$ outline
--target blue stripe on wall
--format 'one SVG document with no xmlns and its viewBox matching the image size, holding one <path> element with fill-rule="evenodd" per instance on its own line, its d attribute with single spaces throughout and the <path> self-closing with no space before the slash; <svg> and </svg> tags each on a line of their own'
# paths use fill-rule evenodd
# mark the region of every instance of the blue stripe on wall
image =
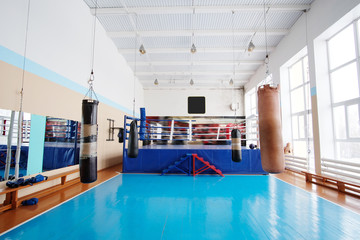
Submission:
<svg viewBox="0 0 360 240">
<path fill-rule="evenodd" d="M 316 91 L 316 87 L 312 87 L 311 90 L 311 96 L 313 96 L 317 94 Z"/>
<path fill-rule="evenodd" d="M 51 81 L 55 83 L 70 89 L 79 93 L 85 95 L 88 89 L 81 85 L 55 72 L 50 70 L 35 62 L 28 59 L 26 59 L 25 70 L 29 72 Z M 23 65 L 24 57 L 21 55 L 7 48 L 0 45 L 0 60 L 15 66 L 19 68 L 23 69 Z M 109 99 L 100 95 L 97 95 L 99 101 L 122 111 L 132 116 L 132 110 L 129 109 L 117 103 L 116 103 Z M 136 116 L 138 117 L 140 116 L 137 111 Z"/>
</svg>

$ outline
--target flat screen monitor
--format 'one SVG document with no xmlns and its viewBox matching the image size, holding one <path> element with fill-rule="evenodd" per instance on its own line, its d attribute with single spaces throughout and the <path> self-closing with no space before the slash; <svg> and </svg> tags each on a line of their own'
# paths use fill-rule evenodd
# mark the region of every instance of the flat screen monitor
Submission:
<svg viewBox="0 0 360 240">
<path fill-rule="evenodd" d="M 195 97 L 188 97 L 188 113 L 191 114 L 205 114 L 205 97 L 201 96 L 197 96 Z"/>
</svg>

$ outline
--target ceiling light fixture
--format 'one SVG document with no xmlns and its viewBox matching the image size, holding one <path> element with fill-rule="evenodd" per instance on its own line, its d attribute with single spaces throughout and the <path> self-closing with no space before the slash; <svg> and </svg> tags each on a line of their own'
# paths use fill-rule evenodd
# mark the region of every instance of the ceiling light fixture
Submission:
<svg viewBox="0 0 360 240">
<path fill-rule="evenodd" d="M 252 52 L 255 48 L 255 46 L 252 41 L 253 40 L 251 40 L 248 46 L 248 52 Z"/>
<path fill-rule="evenodd" d="M 190 81 L 190 85 L 193 86 L 194 84 L 194 82 L 192 78 Z"/>
<path fill-rule="evenodd" d="M 233 79 L 231 78 L 229 82 L 229 84 L 231 87 L 234 83 Z"/>
<path fill-rule="evenodd" d="M 146 52 L 146 51 L 142 43 L 139 49 L 139 51 L 141 54 L 145 54 Z"/>
<path fill-rule="evenodd" d="M 193 43 L 190 51 L 191 51 L 192 54 L 196 53 L 197 51 L 195 44 Z"/>
<path fill-rule="evenodd" d="M 159 84 L 158 79 L 155 79 L 154 84 L 154 85 L 158 85 Z"/>
</svg>

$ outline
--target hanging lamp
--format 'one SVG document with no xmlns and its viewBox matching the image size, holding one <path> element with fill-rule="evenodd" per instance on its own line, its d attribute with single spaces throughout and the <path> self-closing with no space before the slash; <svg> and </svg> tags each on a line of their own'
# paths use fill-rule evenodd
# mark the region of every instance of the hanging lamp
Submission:
<svg viewBox="0 0 360 240">
<path fill-rule="evenodd" d="M 139 49 L 139 51 L 141 54 L 145 54 L 146 52 L 146 51 L 142 43 Z"/>
<path fill-rule="evenodd" d="M 251 40 L 248 46 L 248 52 L 252 52 L 255 48 L 255 46 L 252 41 L 253 40 Z"/>
<path fill-rule="evenodd" d="M 193 43 L 190 51 L 191 51 L 192 54 L 196 53 L 197 51 L 195 44 Z"/>
<path fill-rule="evenodd" d="M 231 78 L 229 82 L 229 85 L 232 86 L 233 86 L 234 82 L 232 78 Z"/>
<path fill-rule="evenodd" d="M 158 85 L 159 83 L 157 77 L 154 81 L 154 85 Z"/>
<path fill-rule="evenodd" d="M 190 81 L 190 85 L 193 86 L 194 84 L 194 82 L 192 78 Z"/>
</svg>

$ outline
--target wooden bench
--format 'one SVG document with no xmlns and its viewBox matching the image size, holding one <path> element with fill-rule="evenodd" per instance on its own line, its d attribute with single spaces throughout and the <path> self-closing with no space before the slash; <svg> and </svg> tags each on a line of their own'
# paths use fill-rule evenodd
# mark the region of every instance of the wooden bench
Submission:
<svg viewBox="0 0 360 240">
<path fill-rule="evenodd" d="M 358 197 L 360 197 L 360 185 L 353 183 L 348 182 L 330 177 L 315 174 L 303 171 L 300 172 L 305 175 L 305 179 L 307 183 L 308 182 L 334 189 L 335 190 Z"/>
<path fill-rule="evenodd" d="M 80 172 L 77 168 L 73 170 L 69 171 L 51 176 L 49 176 L 47 180 L 41 182 L 35 183 L 32 185 L 20 186 L 16 188 L 11 188 L 7 187 L 0 191 L 0 195 L 6 194 L 5 200 L 1 206 L 0 204 L 0 212 L 2 212 L 10 209 L 14 209 L 18 207 L 21 203 L 24 200 L 32 198 L 40 198 L 55 192 L 59 190 L 74 184 L 80 182 L 80 177 L 76 178 L 69 181 L 66 181 L 68 175 Z M 59 184 L 45 188 L 45 189 L 28 194 L 20 198 L 18 196 L 18 191 L 27 188 L 39 185 L 39 184 L 48 183 L 48 182 L 57 179 L 61 180 Z"/>
</svg>

